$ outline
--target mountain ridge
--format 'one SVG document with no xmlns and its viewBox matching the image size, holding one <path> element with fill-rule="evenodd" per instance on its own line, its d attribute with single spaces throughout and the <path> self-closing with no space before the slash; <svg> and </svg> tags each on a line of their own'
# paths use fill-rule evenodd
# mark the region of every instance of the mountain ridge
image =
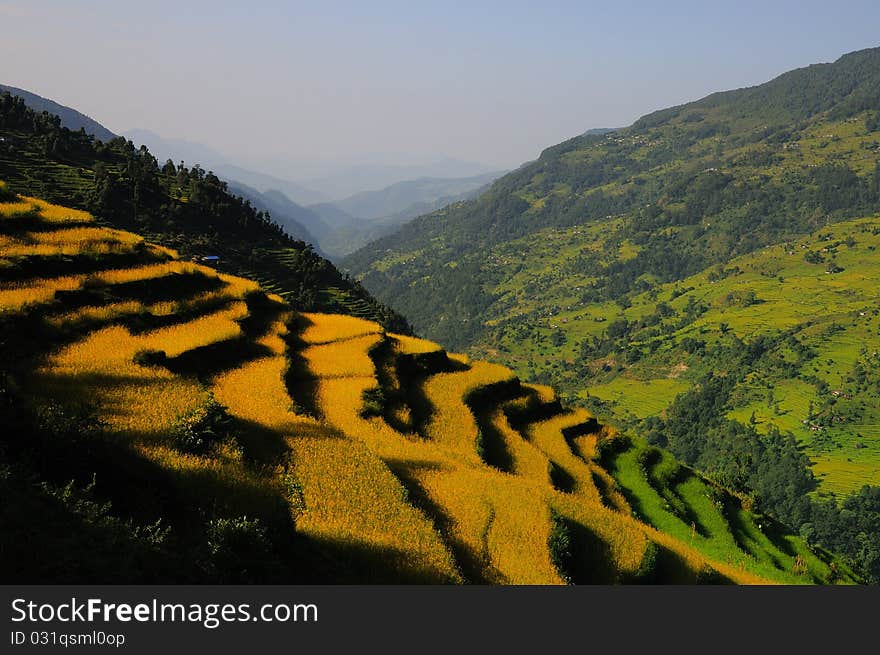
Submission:
<svg viewBox="0 0 880 655">
<path fill-rule="evenodd" d="M 82 129 L 87 133 L 104 142 L 114 139 L 117 135 L 90 117 L 72 108 L 29 91 L 15 87 L 0 84 L 0 93 L 7 92 L 23 98 L 26 104 L 38 112 L 46 111 L 51 114 L 59 116 L 62 125 L 70 130 L 75 131 Z"/>
</svg>

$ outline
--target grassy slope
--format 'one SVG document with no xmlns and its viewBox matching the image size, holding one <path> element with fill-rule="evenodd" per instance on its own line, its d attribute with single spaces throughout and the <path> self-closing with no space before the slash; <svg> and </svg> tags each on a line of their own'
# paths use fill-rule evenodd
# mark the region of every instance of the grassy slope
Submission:
<svg viewBox="0 0 880 655">
<path fill-rule="evenodd" d="M 609 372 L 596 368 L 595 377 L 586 384 L 560 374 L 551 378 L 567 390 L 582 384 L 581 396 L 591 395 L 607 402 L 608 413 L 618 419 L 641 418 L 660 412 L 703 371 L 699 356 L 683 351 L 682 340 L 689 337 L 711 344 L 728 340 L 718 327 L 724 323 L 740 339 L 786 331 L 811 352 L 795 372 L 782 374 L 756 370 L 736 392 L 729 416 L 746 423 L 754 413 L 759 430 L 773 425 L 795 434 L 808 448 L 824 491 L 844 493 L 866 484 L 880 484 L 880 392 L 872 375 L 880 345 L 880 328 L 875 281 L 880 272 L 876 250 L 880 243 L 880 219 L 862 219 L 829 226 L 814 235 L 733 260 L 726 269 L 736 272 L 717 280 L 708 272 L 659 288 L 656 293 L 637 295 L 628 309 L 613 308 L 603 315 L 610 320 L 625 318 L 633 322 L 654 314 L 658 303 L 665 302 L 676 312 L 651 329 L 645 328 L 631 335 L 631 346 L 655 351 L 632 365 L 618 357 Z M 823 254 L 827 260 L 832 257 L 843 271 L 829 275 L 827 263 L 810 264 L 803 259 L 806 251 L 834 250 Z M 707 312 L 677 329 L 687 304 L 693 299 L 707 305 Z M 756 292 L 756 303 L 747 306 L 740 300 L 743 288 Z M 583 338 L 589 332 L 576 323 L 567 328 L 573 339 Z M 859 361 L 870 374 L 860 384 L 854 368 Z M 778 356 L 794 361 L 794 356 L 784 344 L 776 349 Z M 841 418 L 822 425 L 821 416 L 832 416 Z M 808 420 L 811 402 L 819 418 Z M 628 389 L 644 393 L 623 393 Z M 820 409 L 833 402 L 825 412 Z"/>
<path fill-rule="evenodd" d="M 546 421 L 562 411 L 549 389 L 524 386 L 505 368 L 448 356 L 430 343 L 386 333 L 378 324 L 347 316 L 295 313 L 279 296 L 268 295 L 254 283 L 185 262 L 131 234 L 101 228 L 84 233 L 90 217 L 50 205 L 18 214 L 13 200 L 2 207 L 2 317 L 8 323 L 7 366 L 28 406 L 35 408 L 93 402 L 102 423 L 97 433 L 58 434 L 51 446 L 8 437 L 2 453 L 4 466 L 29 467 L 54 480 L 96 481 L 95 492 L 127 521 L 164 521 L 176 552 L 192 552 L 195 564 L 160 558 L 171 571 L 158 579 L 201 579 L 192 571 L 202 565 L 213 580 L 410 581 L 573 582 L 721 579 L 744 582 L 828 581 L 829 566 L 812 555 L 810 570 L 798 575 L 760 533 L 752 556 L 727 537 L 688 542 L 657 511 L 645 518 L 665 535 L 631 517 L 595 461 L 595 447 L 613 434 L 589 419 L 576 419 L 577 432 L 553 430 Z M 231 421 L 228 436 L 203 449 L 178 439 L 181 416 L 201 416 L 213 396 L 226 407 Z M 258 519 L 269 536 L 218 542 L 217 529 L 245 516 Z M 495 426 L 513 462 L 509 473 L 487 465 L 481 447 Z M 698 494 L 702 482 L 694 476 L 680 494 L 720 534 L 726 530 L 723 518 L 712 514 Z M 606 489 L 600 497 L 586 476 L 575 488 L 563 489 L 564 475 L 550 473 L 550 464 L 594 473 Z M 60 258 L 44 250 L 46 243 L 77 254 Z M 47 546 L 53 537 L 48 525 L 33 547 Z M 78 574 L 94 581 L 96 572 L 84 566 Z M 559 546 L 560 530 L 569 546 Z"/>
<path fill-rule="evenodd" d="M 405 312 L 418 330 L 479 356 L 506 363 L 522 375 L 552 383 L 571 398 L 590 396 L 609 402 L 606 417 L 616 421 L 659 413 L 702 371 L 699 360 L 642 331 L 646 347 L 660 349 L 635 366 L 626 365 L 626 343 L 601 358 L 583 357 L 583 343 L 602 337 L 615 319 L 639 320 L 653 314 L 657 301 L 664 300 L 679 313 L 659 326 L 680 320 L 687 300 L 709 302 L 713 309 L 676 332 L 675 341 L 687 336 L 705 340 L 723 321 L 740 337 L 792 328 L 816 354 L 799 375 L 822 378 L 833 390 L 846 385 L 862 346 L 876 350 L 871 282 L 876 236 L 870 223 L 834 227 L 836 221 L 857 216 L 855 205 L 834 205 L 835 186 L 812 186 L 814 171 L 842 164 L 866 184 L 877 184 L 880 135 L 875 117 L 879 49 L 848 55 L 836 63 L 795 71 L 759 87 L 721 94 L 644 117 L 632 127 L 601 136 L 583 137 L 547 149 L 539 160 L 499 180 L 487 194 L 474 203 L 449 207 L 352 256 L 347 262 L 377 296 Z M 757 370 L 752 388 L 742 389 L 730 416 L 747 421 L 754 410 L 760 426 L 776 425 L 810 444 L 825 491 L 846 492 L 863 484 L 880 482 L 877 389 L 863 389 L 845 413 L 847 422 L 828 425 L 821 440 L 805 424 L 810 400 L 821 406 L 828 395 L 801 377 L 766 379 L 769 371 Z M 762 269 L 703 285 L 719 262 L 731 269 L 749 251 L 744 261 Z M 820 231 L 831 234 L 831 242 L 854 238 L 856 246 L 838 245 L 835 253 L 821 253 L 830 242 L 817 242 Z M 754 291 L 762 302 L 746 308 L 723 296 Z M 645 261 L 621 288 L 609 288 L 625 267 Z M 816 265 L 803 262 L 804 251 L 817 250 L 826 261 Z M 770 385 L 774 385 L 778 412 L 765 406 Z M 671 301 L 672 290 L 698 284 L 699 288 Z M 833 335 L 819 334 L 837 320 L 845 329 Z M 846 270 L 825 276 L 832 259 Z M 703 193 L 700 205 L 689 192 L 717 188 Z M 427 305 L 420 301 L 427 293 L 439 301 Z M 683 263 L 670 274 L 669 260 Z M 773 243 L 789 244 L 764 252 Z M 865 310 L 867 318 L 848 314 Z"/>
</svg>

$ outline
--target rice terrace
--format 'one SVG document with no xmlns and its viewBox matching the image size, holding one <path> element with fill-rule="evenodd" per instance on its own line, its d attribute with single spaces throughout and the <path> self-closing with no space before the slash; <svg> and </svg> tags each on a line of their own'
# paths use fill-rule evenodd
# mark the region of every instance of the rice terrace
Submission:
<svg viewBox="0 0 880 655">
<path fill-rule="evenodd" d="M 843 586 L 808 593 L 873 593 L 880 585 L 880 51 L 876 44 L 877 8 L 765 6 L 752 13 L 705 4 L 627 12 L 613 3 L 436 6 L 385 7 L 385 3 L 316 3 L 171 5 L 175 21 L 150 21 L 155 4 L 105 3 L 99 10 L 0 2 L 0 20 L 11 28 L 0 100 L 0 571 L 3 585 L 169 585 L 170 595 L 199 585 L 234 594 L 339 590 L 351 608 L 378 586 L 410 585 L 408 611 L 466 630 L 466 619 L 495 640 L 523 615 L 505 612 L 503 631 L 490 621 L 506 599 L 469 613 L 459 599 L 486 593 L 499 600 L 539 593 L 549 604 L 521 602 L 561 625 L 540 635 L 570 633 L 566 611 L 587 609 L 588 629 L 619 636 L 585 600 L 597 587 L 662 585 Z M 598 603 L 652 636 L 669 627 L 650 624 L 666 610 L 694 636 L 685 601 L 619 608 L 614 602 L 659 590 L 615 589 Z M 422 622 L 365 601 L 362 615 L 386 611 L 397 644 Z M 740 623 L 784 620 L 750 599 L 789 590 L 750 589 Z M 715 590 L 673 590 L 727 621 L 733 612 L 707 599 Z M 64 51 L 89 66 L 58 65 Z M 454 595 L 446 615 L 427 608 Z"/>
<path fill-rule="evenodd" d="M 6 393 L 8 398 L 27 398 L 35 434 L 52 444 L 54 464 L 96 471 L 95 477 L 59 487 L 44 484 L 29 503 L 48 505 L 71 521 L 86 521 L 107 549 L 140 543 L 129 556 L 156 576 L 169 575 L 165 549 L 173 544 L 205 549 L 202 575 L 258 580 L 282 570 L 321 572 L 341 580 L 528 584 L 727 581 L 745 583 L 847 581 L 852 575 L 826 553 L 814 551 L 771 519 L 748 512 L 741 499 L 664 457 L 646 458 L 644 448 L 598 422 L 587 411 L 564 409 L 551 389 L 522 383 L 509 369 L 447 353 L 437 344 L 384 330 L 378 323 L 346 315 L 299 312 L 255 283 L 190 262 L 133 234 L 104 227 L 87 214 L 9 192 L 4 184 L 2 212 L 3 280 L 0 296 L 10 366 L 26 371 Z M 107 494 L 134 519 L 120 523 L 87 498 L 90 491 Z M 6 468 L 5 484 L 15 487 L 15 471 Z M 34 443 L 11 443 L 9 448 L 27 451 Z M 75 579 L 88 571 L 74 567 L 65 573 Z"/>
</svg>

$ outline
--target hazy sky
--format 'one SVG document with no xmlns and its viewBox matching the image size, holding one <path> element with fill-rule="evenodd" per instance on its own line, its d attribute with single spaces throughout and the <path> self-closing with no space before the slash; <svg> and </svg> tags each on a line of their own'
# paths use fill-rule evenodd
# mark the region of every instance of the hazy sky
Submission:
<svg viewBox="0 0 880 655">
<path fill-rule="evenodd" d="M 310 2 L 167 2 L 0 0 L 0 80 L 75 107 L 117 132 L 136 127 L 208 144 L 242 162 L 316 160 L 358 161 L 383 152 L 405 161 L 447 156 L 508 168 L 535 157 L 543 148 L 594 127 L 626 125 L 648 111 L 701 97 L 713 91 L 758 84 L 792 68 L 835 59 L 845 52 L 880 45 L 880 2 L 772 2 L 626 2 L 412 1 Z"/>
</svg>

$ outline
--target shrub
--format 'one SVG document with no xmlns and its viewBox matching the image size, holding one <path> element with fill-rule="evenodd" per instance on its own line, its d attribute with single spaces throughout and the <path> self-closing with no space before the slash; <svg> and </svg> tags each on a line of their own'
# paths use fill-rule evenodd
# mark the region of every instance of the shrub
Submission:
<svg viewBox="0 0 880 655">
<path fill-rule="evenodd" d="M 16 194 L 11 191 L 8 186 L 6 182 L 0 180 L 0 202 L 13 202 L 16 198 Z"/>
<path fill-rule="evenodd" d="M 204 565 L 211 577 L 222 583 L 243 583 L 266 582 L 274 565 L 273 550 L 266 528 L 259 519 L 241 516 L 233 518 L 220 518 L 209 521 L 207 528 L 207 542 L 208 558 Z"/>
<path fill-rule="evenodd" d="M 36 408 L 36 424 L 38 432 L 53 440 L 62 439 L 70 441 L 74 441 L 100 432 L 105 426 L 95 407 L 85 403 L 66 405 L 50 402 Z"/>
<path fill-rule="evenodd" d="M 380 387 L 374 387 L 364 390 L 362 396 L 363 403 L 360 413 L 361 418 L 379 417 L 383 416 L 387 400 L 384 390 Z"/>
<path fill-rule="evenodd" d="M 632 444 L 632 440 L 628 436 L 619 433 L 599 440 L 596 445 L 596 455 L 595 459 L 602 465 L 608 465 L 610 458 L 629 449 Z"/>
<path fill-rule="evenodd" d="M 727 581 L 723 575 L 706 563 L 697 573 L 695 582 L 696 584 L 711 585 L 727 584 Z"/>
<path fill-rule="evenodd" d="M 210 453 L 216 445 L 230 438 L 229 426 L 232 420 L 225 408 L 211 395 L 203 405 L 179 417 L 173 429 L 172 436 L 175 446 L 183 452 L 198 455 L 204 455 Z"/>
<path fill-rule="evenodd" d="M 548 540 L 548 547 L 551 560 L 554 566 L 563 580 L 570 584 L 572 582 L 570 574 L 572 563 L 572 547 L 570 530 L 563 517 L 552 511 L 551 514 L 551 528 Z"/>
<path fill-rule="evenodd" d="M 167 356 L 164 351 L 151 349 L 144 349 L 136 352 L 133 358 L 134 363 L 143 366 L 163 366 L 167 361 Z"/>
</svg>

